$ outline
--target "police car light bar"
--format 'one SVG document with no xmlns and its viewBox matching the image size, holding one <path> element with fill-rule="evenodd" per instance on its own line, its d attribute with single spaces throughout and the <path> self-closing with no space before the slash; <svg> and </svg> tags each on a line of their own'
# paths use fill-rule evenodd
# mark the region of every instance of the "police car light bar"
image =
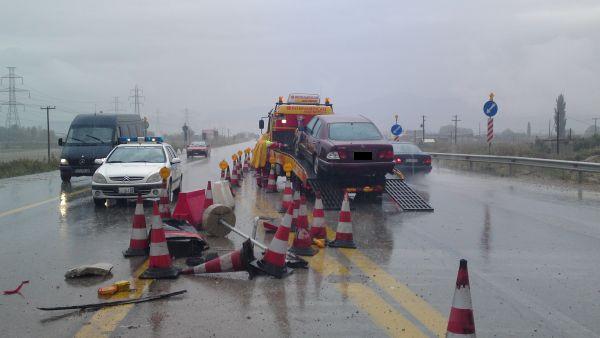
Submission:
<svg viewBox="0 0 600 338">
<path fill-rule="evenodd" d="M 145 137 L 119 137 L 118 140 L 119 144 L 124 144 L 132 142 L 136 142 L 140 143 L 144 142 L 155 143 L 163 143 L 163 139 L 162 137 L 152 136 L 149 136 Z"/>
</svg>

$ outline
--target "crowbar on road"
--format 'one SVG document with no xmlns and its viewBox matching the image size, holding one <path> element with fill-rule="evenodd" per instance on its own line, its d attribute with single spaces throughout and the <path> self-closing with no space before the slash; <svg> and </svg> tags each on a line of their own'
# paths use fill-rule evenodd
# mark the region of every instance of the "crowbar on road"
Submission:
<svg viewBox="0 0 600 338">
<path fill-rule="evenodd" d="M 127 304 L 133 304 L 162 299 L 182 294 L 187 292 L 187 290 L 182 290 L 180 291 L 152 296 L 143 297 L 135 299 L 124 300 L 108 302 L 98 303 L 79 305 L 70 306 L 50 307 L 38 307 L 37 309 L 45 311 L 65 310 L 80 309 L 94 309 L 112 306 L 124 305 Z"/>
</svg>

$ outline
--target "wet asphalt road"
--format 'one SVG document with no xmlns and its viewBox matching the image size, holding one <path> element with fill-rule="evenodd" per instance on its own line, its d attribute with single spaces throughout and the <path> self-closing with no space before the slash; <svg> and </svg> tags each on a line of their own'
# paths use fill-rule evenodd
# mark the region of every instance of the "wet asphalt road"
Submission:
<svg viewBox="0 0 600 338">
<path fill-rule="evenodd" d="M 131 279 L 145 259 L 124 259 L 120 252 L 127 247 L 134 205 L 112 205 L 107 208 L 94 208 L 89 191 L 89 178 L 74 179 L 71 186 L 62 186 L 57 172 L 0 180 L 0 289 L 12 289 L 22 280 L 31 280 L 20 295 L 0 296 L 0 328 L 5 336 L 233 336 L 340 336 L 431 335 L 444 332 L 454 289 L 459 258 L 468 259 L 477 334 L 481 336 L 591 337 L 600 335 L 600 268 L 600 197 L 597 193 L 537 184 L 518 179 L 494 177 L 436 168 L 429 176 L 409 178 L 410 183 L 436 208 L 434 213 L 402 213 L 386 198 L 381 205 L 357 205 L 353 213 L 354 237 L 359 249 L 355 251 L 327 249 L 311 260 L 311 269 L 296 271 L 284 281 L 261 277 L 248 281 L 245 272 L 208 276 L 182 276 L 174 281 L 156 281 L 138 285 L 141 292 L 156 293 L 188 289 L 188 294 L 170 300 L 94 312 L 41 312 L 35 306 L 68 305 L 97 302 L 96 288 L 118 280 Z M 249 233 L 254 215 L 275 215 L 280 196 L 257 191 L 251 180 L 246 180 L 237 197 L 236 212 L 239 227 Z M 214 149 L 210 159 L 193 159 L 185 165 L 184 191 L 204 188 L 207 180 L 218 178 L 218 161 L 247 145 Z M 68 267 L 103 261 L 114 264 L 112 278 L 92 278 L 68 281 L 63 277 Z M 210 239 L 212 250 L 223 252 L 239 247 L 240 238 L 231 233 L 227 239 Z M 327 212 L 328 225 L 335 228 L 337 212 Z"/>
</svg>

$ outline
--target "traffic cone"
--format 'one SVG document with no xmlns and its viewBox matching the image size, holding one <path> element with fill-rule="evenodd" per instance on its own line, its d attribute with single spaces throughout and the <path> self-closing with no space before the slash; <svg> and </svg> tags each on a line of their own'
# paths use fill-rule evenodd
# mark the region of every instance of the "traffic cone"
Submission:
<svg viewBox="0 0 600 338">
<path fill-rule="evenodd" d="M 265 230 L 265 232 L 276 232 L 278 228 L 277 226 L 266 221 L 262 221 L 264 222 L 262 224 Z"/>
<path fill-rule="evenodd" d="M 160 200 L 160 204 L 159 208 L 160 212 L 160 215 L 162 219 L 166 219 L 171 218 L 171 214 L 170 210 L 169 199 L 167 188 L 167 183 L 163 182 Z"/>
<path fill-rule="evenodd" d="M 262 173 L 262 186 L 266 188 L 268 185 L 268 174 L 269 172 L 267 168 L 265 167 L 264 166 Z"/>
<path fill-rule="evenodd" d="M 248 161 L 249 159 L 248 155 L 246 155 L 244 161 L 243 168 L 243 172 L 246 173 L 249 171 L 249 161 Z"/>
<path fill-rule="evenodd" d="M 267 192 L 272 193 L 277 192 L 274 169 L 275 168 L 271 167 L 270 172 L 268 177 L 268 181 L 266 189 Z"/>
<path fill-rule="evenodd" d="M 338 225 L 336 231 L 336 237 L 334 241 L 328 243 L 329 246 L 333 247 L 352 248 L 356 248 L 353 238 L 352 222 L 349 204 L 348 194 L 346 191 L 339 215 L 339 220 Z"/>
<path fill-rule="evenodd" d="M 319 251 L 316 249 L 311 246 L 313 242 L 308 227 L 308 219 L 307 214 L 306 199 L 304 195 L 302 195 L 301 198 L 298 216 L 296 229 L 295 233 L 296 235 L 293 242 L 292 247 L 289 251 L 295 254 L 305 256 L 313 256 Z"/>
<path fill-rule="evenodd" d="M 467 261 L 465 259 L 461 259 L 457 276 L 456 287 L 453 298 L 447 329 L 446 337 L 476 337 L 471 297 L 467 265 Z"/>
<path fill-rule="evenodd" d="M 284 216 L 271 242 L 262 259 L 251 262 L 251 265 L 257 268 L 261 271 L 277 278 L 281 278 L 293 271 L 286 266 L 286 259 L 292 214 L 292 208 L 290 207 Z"/>
<path fill-rule="evenodd" d="M 241 158 L 240 159 L 237 163 L 237 168 L 238 178 L 240 182 L 243 181 L 243 177 L 242 162 Z"/>
<path fill-rule="evenodd" d="M 257 168 L 255 173 L 256 181 L 258 187 L 262 187 L 262 181 L 261 168 Z"/>
<path fill-rule="evenodd" d="M 193 274 L 216 273 L 228 272 L 245 271 L 249 272 L 251 276 L 253 276 L 254 269 L 249 263 L 255 260 L 254 253 L 254 248 L 253 244 L 250 240 L 246 240 L 243 244 L 241 249 L 234 251 L 222 256 L 220 256 L 205 263 L 181 271 L 181 274 Z"/>
<path fill-rule="evenodd" d="M 146 279 L 151 279 L 174 278 L 178 277 L 179 271 L 172 266 L 172 261 L 169 252 L 161 219 L 156 201 L 155 201 L 153 205 L 152 227 L 150 235 L 151 241 L 150 240 L 149 260 L 148 269 L 141 274 L 139 278 Z"/>
<path fill-rule="evenodd" d="M 225 170 L 221 170 L 220 180 L 222 181 L 226 179 L 225 174 Z"/>
<path fill-rule="evenodd" d="M 140 256 L 144 256 L 148 255 L 149 249 L 149 243 L 148 238 L 147 227 L 144 214 L 143 202 L 142 198 L 140 194 L 138 194 L 132 225 L 131 231 L 129 248 L 123 252 L 124 257 Z"/>
<path fill-rule="evenodd" d="M 291 204 L 292 206 L 293 204 L 293 193 L 291 181 L 288 176 L 286 178 L 285 187 L 284 187 L 281 205 L 280 212 L 285 212 Z"/>
<path fill-rule="evenodd" d="M 292 231 L 295 231 L 297 224 L 297 220 L 299 212 L 300 202 L 300 193 L 297 189 L 293 195 L 293 200 L 292 204 L 293 210 L 293 215 L 292 219 L 291 226 Z"/>
<path fill-rule="evenodd" d="M 313 212 L 313 220 L 311 228 L 310 226 L 310 231 L 311 237 L 319 239 L 326 239 L 326 233 L 324 213 L 322 200 L 320 191 L 315 192 L 315 200 Z"/>
<path fill-rule="evenodd" d="M 229 167 L 227 167 L 226 171 L 226 175 L 225 179 L 230 182 L 231 182 L 231 175 Z"/>
<path fill-rule="evenodd" d="M 231 176 L 231 185 L 234 186 L 239 186 L 239 184 L 237 172 L 237 168 L 235 162 L 234 162 L 232 171 Z"/>
<path fill-rule="evenodd" d="M 204 210 L 205 210 L 214 203 L 213 201 L 212 188 L 211 181 L 208 181 L 206 191 L 205 191 Z"/>
</svg>

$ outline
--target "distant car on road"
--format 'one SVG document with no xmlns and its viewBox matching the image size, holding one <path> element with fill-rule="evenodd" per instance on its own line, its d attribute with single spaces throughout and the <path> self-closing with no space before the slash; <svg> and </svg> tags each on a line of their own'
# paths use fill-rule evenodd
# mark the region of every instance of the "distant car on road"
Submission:
<svg viewBox="0 0 600 338">
<path fill-rule="evenodd" d="M 106 199 L 134 199 L 140 193 L 144 199 L 155 199 L 159 197 L 162 184 L 162 179 L 159 173 L 160 168 L 167 167 L 172 171 L 167 184 L 168 198 L 172 200 L 174 193 L 181 191 L 183 176 L 181 162 L 172 146 L 162 142 L 159 138 L 149 137 L 145 138 L 141 137 L 125 144 L 118 145 L 109 154 L 106 159 L 97 159 L 96 163 L 101 164 L 92 177 L 92 197 L 96 205 L 104 205 Z M 152 139 L 157 140 L 152 143 Z"/>
<path fill-rule="evenodd" d="M 192 157 L 193 156 L 199 156 L 201 155 L 206 157 L 210 157 L 210 150 L 211 152 L 210 146 L 204 141 L 195 141 L 190 143 L 186 149 L 187 157 L 188 158 Z"/>
<path fill-rule="evenodd" d="M 424 173 L 429 173 L 432 168 L 432 159 L 430 155 L 422 151 L 419 147 L 412 143 L 408 142 L 393 142 L 392 144 L 394 151 L 394 161 L 395 169 L 397 169 L 404 173 L 415 173 L 419 172 Z"/>
<path fill-rule="evenodd" d="M 307 159 L 312 165 L 314 173 L 318 176 L 332 175 L 349 177 L 354 176 L 371 176 L 380 181 L 385 180 L 385 174 L 393 171 L 393 149 L 389 142 L 385 140 L 378 128 L 369 120 L 361 116 L 319 115 L 312 118 L 305 127 L 299 128 L 296 134 L 295 145 L 296 155 Z"/>
</svg>

